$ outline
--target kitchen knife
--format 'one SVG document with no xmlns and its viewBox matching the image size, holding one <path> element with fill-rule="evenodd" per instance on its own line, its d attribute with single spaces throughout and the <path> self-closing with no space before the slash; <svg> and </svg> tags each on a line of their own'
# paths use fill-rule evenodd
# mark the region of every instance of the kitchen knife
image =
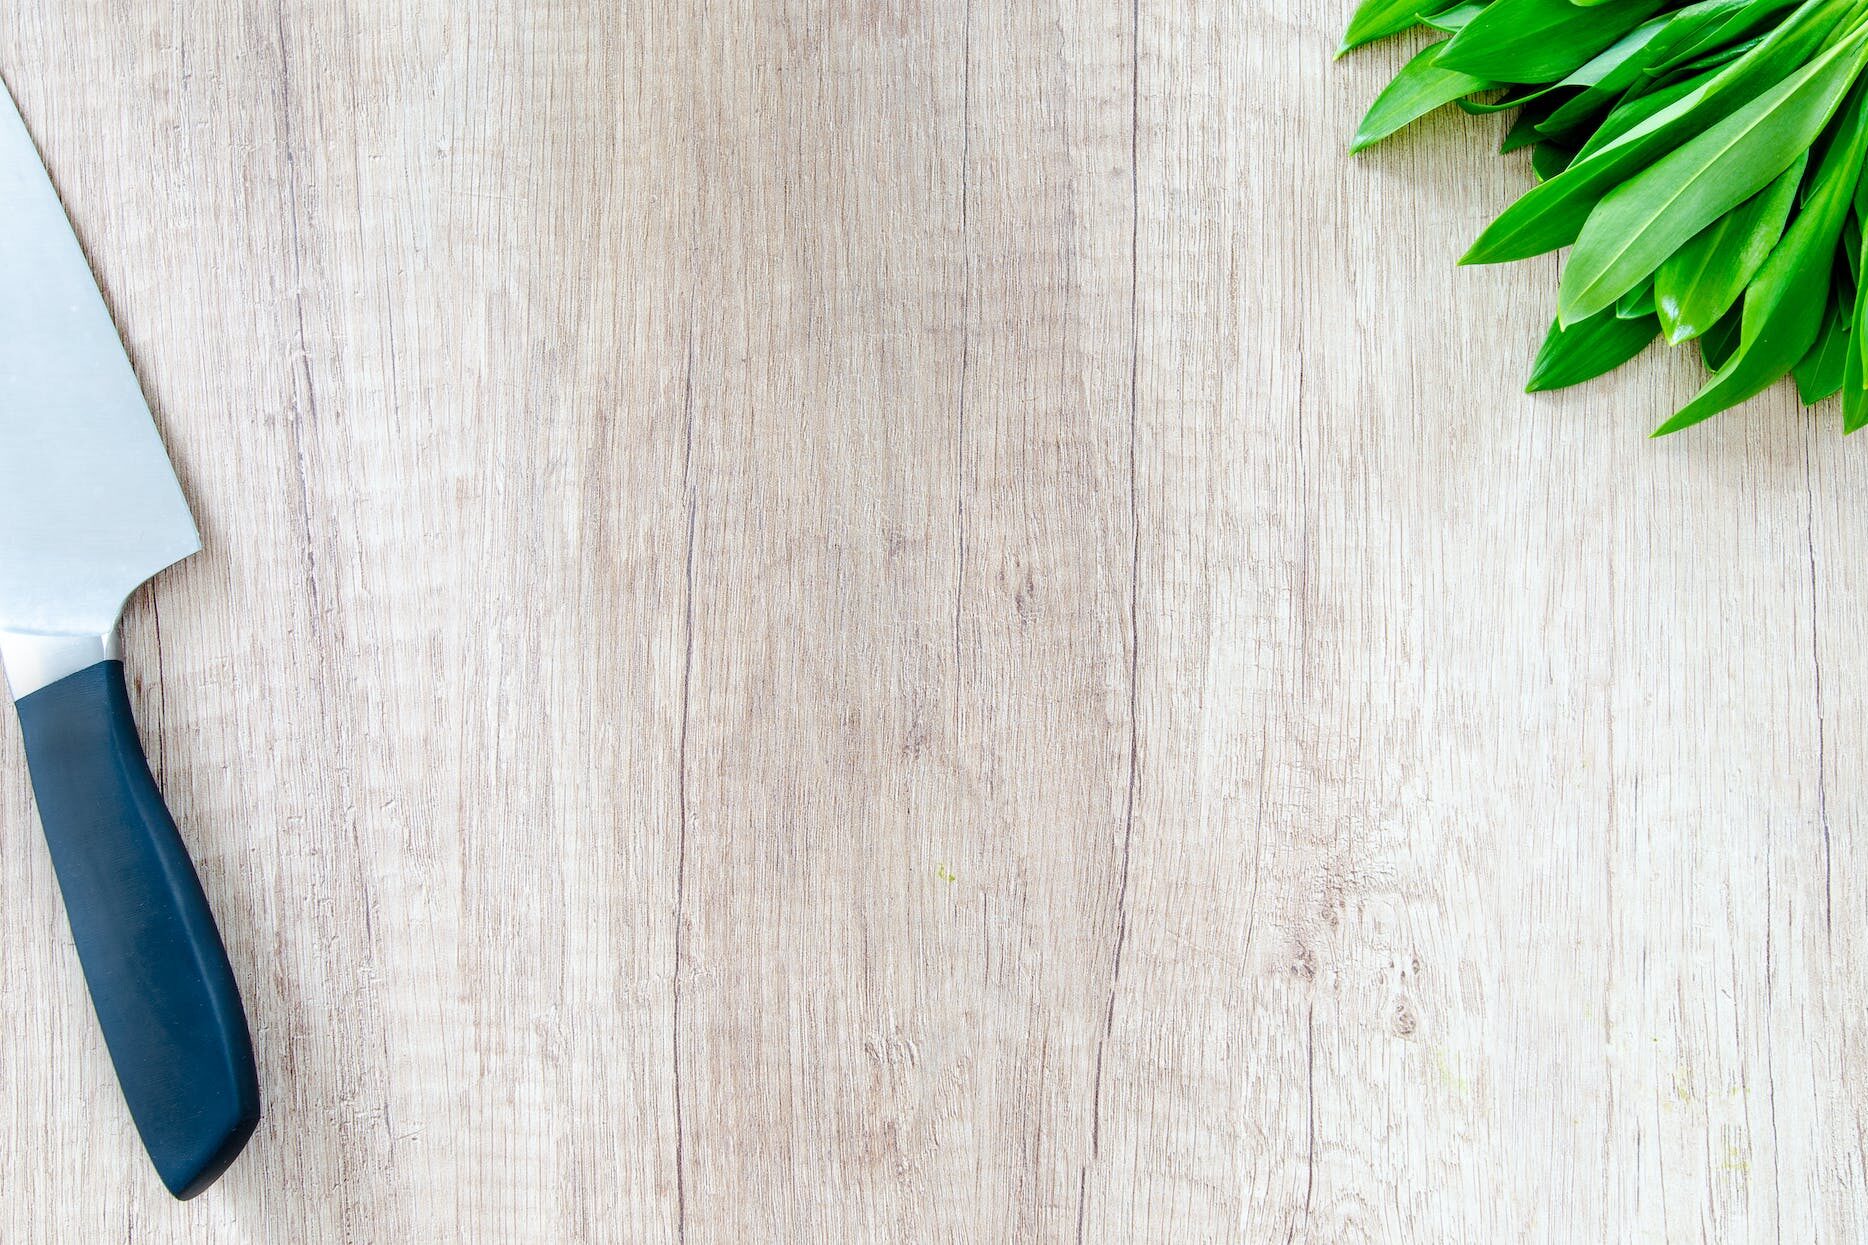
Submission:
<svg viewBox="0 0 1868 1245">
<path fill-rule="evenodd" d="M 102 296 L 10 93 L 0 84 L 0 656 L 15 702 L 38 810 L 90 995 L 131 1116 L 164 1185 L 178 1198 L 193 1197 L 227 1169 L 255 1129 L 260 1109 L 251 1040 L 233 973 L 195 871 L 148 768 L 131 713 L 116 633 L 122 604 L 147 578 L 200 549 L 196 528 Z"/>
</svg>

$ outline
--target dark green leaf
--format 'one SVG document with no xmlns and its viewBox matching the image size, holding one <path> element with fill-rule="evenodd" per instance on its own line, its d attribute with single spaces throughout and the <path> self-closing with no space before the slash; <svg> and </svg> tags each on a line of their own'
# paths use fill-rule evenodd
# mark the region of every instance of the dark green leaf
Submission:
<svg viewBox="0 0 1868 1245">
<path fill-rule="evenodd" d="M 1854 348 L 1846 348 L 1842 392 L 1844 434 L 1855 432 L 1868 423 L 1868 375 L 1864 375 L 1864 366 L 1861 350 Z M 1868 285 L 1863 285 L 1857 292 L 1852 314 L 1853 328 L 1849 336 L 1859 341 L 1868 329 Z"/>
<path fill-rule="evenodd" d="M 1493 85 L 1465 74 L 1439 68 L 1436 61 L 1450 41 L 1441 41 L 1426 46 L 1410 60 L 1374 101 L 1352 140 L 1350 152 L 1360 152 L 1429 112 L 1462 96 Z"/>
<path fill-rule="evenodd" d="M 1651 316 L 1635 319 L 1624 319 L 1605 313 L 1566 328 L 1554 323 L 1536 357 L 1526 392 L 1536 392 L 1566 387 L 1603 374 L 1636 356 L 1659 332 L 1658 320 Z"/>
<path fill-rule="evenodd" d="M 1868 60 L 1868 28 L 1853 33 L 1795 73 L 1605 197 L 1588 217 L 1560 279 L 1558 319 L 1566 323 L 1577 322 L 1608 306 L 1699 231 L 1767 185 L 1819 136 Z"/>
<path fill-rule="evenodd" d="M 1823 323 L 1815 342 L 1793 371 L 1800 398 L 1807 405 L 1812 405 L 1836 393 L 1842 388 L 1847 357 L 1850 353 L 1851 338 L 1849 317 L 1833 295 L 1827 302 Z"/>
<path fill-rule="evenodd" d="M 1504 138 L 1499 149 L 1502 155 L 1539 141 L 1536 125 L 1543 115 L 1536 104 L 1529 104 L 1519 113 Z"/>
<path fill-rule="evenodd" d="M 1746 291 L 1742 305 L 1742 327 L 1737 347 L 1697 396 L 1655 432 L 1657 436 L 1693 425 L 1755 394 L 1790 371 L 1814 342 L 1820 327 L 1842 229 L 1862 173 L 1864 155 L 1868 153 L 1868 126 L 1863 123 L 1868 92 L 1858 86 L 1851 94 L 1835 136 L 1824 155 L 1803 208 Z"/>
<path fill-rule="evenodd" d="M 1734 307 L 1718 322 L 1697 339 L 1704 364 L 1709 371 L 1715 372 L 1725 364 L 1738 344 L 1742 323 L 1742 308 Z"/>
<path fill-rule="evenodd" d="M 1702 230 L 1659 266 L 1654 281 L 1657 308 L 1669 344 L 1678 344 L 1707 330 L 1734 304 L 1782 235 L 1809 159 L 1806 149 L 1767 187 Z"/>
<path fill-rule="evenodd" d="M 1566 0 L 1497 0 L 1467 23 L 1455 37 L 1446 54 L 1446 66 L 1500 82 L 1535 83 L 1554 82 L 1573 71 L 1629 33 L 1663 7 L 1667 0 L 1627 0 L 1585 11 Z"/>
<path fill-rule="evenodd" d="M 1547 180 L 1560 174 L 1573 159 L 1574 151 L 1567 147 L 1547 140 L 1538 142 L 1532 149 L 1531 162 L 1534 173 L 1540 180 Z"/>
</svg>

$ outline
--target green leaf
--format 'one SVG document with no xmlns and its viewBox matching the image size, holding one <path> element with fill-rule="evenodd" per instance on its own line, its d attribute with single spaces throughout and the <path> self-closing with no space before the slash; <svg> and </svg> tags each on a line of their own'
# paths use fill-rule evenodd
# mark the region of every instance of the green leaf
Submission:
<svg viewBox="0 0 1868 1245">
<path fill-rule="evenodd" d="M 1560 80 L 1540 89 L 1492 104 L 1466 105 L 1466 111 L 1477 113 L 1499 111 L 1524 104 L 1562 90 L 1581 87 L 1584 98 L 1598 99 L 1596 106 L 1604 106 L 1623 93 L 1640 75 L 1646 60 L 1644 53 L 1647 45 L 1666 28 L 1666 18 L 1656 18 L 1639 26 L 1614 44 Z M 1576 102 L 1572 98 L 1564 107 Z"/>
<path fill-rule="evenodd" d="M 1476 116 L 1485 115 L 1518 107 L 1538 99 L 1543 95 L 1543 91 L 1535 91 L 1527 95 L 1512 97 L 1507 94 L 1495 96 L 1493 102 L 1483 102 L 1474 97 L 1463 97 L 1454 102 L 1461 112 Z M 1490 84 L 1495 88 L 1500 84 Z"/>
<path fill-rule="evenodd" d="M 1549 89 L 1582 88 L 1556 109 L 1541 128 L 1545 135 L 1560 135 L 1581 127 L 1591 118 L 1608 110 L 1643 74 L 1651 59 L 1651 45 L 1667 29 L 1667 18 L 1656 18 L 1643 24 Z"/>
<path fill-rule="evenodd" d="M 1336 54 L 1340 56 L 1358 46 L 1384 38 L 1408 29 L 1416 24 L 1424 11 L 1436 7 L 1431 0 L 1362 0 L 1352 17 Z"/>
<path fill-rule="evenodd" d="M 1606 142 L 1588 144 L 1564 174 L 1525 193 L 1485 229 L 1461 263 L 1491 263 L 1519 259 L 1553 250 L 1576 240 L 1586 219 L 1604 195 L 1660 156 L 1713 126 L 1763 87 L 1779 80 L 1821 43 L 1854 0 L 1818 0 L 1792 13 L 1766 40 L 1744 56 L 1714 72 L 1661 107 L 1638 118 Z"/>
<path fill-rule="evenodd" d="M 1422 17 L 1421 21 L 1433 28 L 1449 33 L 1455 33 L 1466 25 L 1486 7 L 1485 3 L 1472 2 L 1459 4 L 1441 13 Z"/>
<path fill-rule="evenodd" d="M 1859 288 L 1862 284 L 1861 251 L 1862 241 L 1860 223 L 1868 210 L 1868 172 L 1864 172 L 1863 180 L 1857 182 L 1853 196 L 1853 210 L 1846 219 L 1842 228 L 1842 242 L 1845 255 L 1848 261 L 1848 272 Z M 1864 364 L 1868 367 L 1868 346 L 1863 345 L 1859 336 L 1856 342 Z"/>
<path fill-rule="evenodd" d="M 1620 0 L 1612 5 L 1585 10 L 1567 0 L 1497 0 L 1466 24 L 1454 38 L 1445 58 L 1446 66 L 1495 81 L 1525 83 L 1555 82 L 1591 59 L 1653 16 L 1668 0 Z"/>
<path fill-rule="evenodd" d="M 1734 307 L 1711 328 L 1701 335 L 1698 339 L 1702 360 L 1709 371 L 1715 372 L 1724 365 L 1738 345 L 1742 323 L 1742 308 Z"/>
<path fill-rule="evenodd" d="M 1724 47 L 1688 62 L 1672 72 L 1693 73 L 1721 66 L 1744 55 L 1762 42 L 1763 37 L 1759 36 Z"/>
<path fill-rule="evenodd" d="M 1351 153 L 1359 152 L 1394 133 L 1425 114 L 1464 95 L 1488 88 L 1492 84 L 1465 74 L 1439 68 L 1436 61 L 1450 41 L 1443 40 L 1426 46 L 1409 61 L 1374 101 L 1352 140 Z"/>
<path fill-rule="evenodd" d="M 1864 376 L 1864 365 L 1861 351 L 1857 349 L 1845 349 L 1844 374 L 1842 387 L 1843 422 L 1845 434 L 1852 433 L 1868 424 L 1868 376 Z M 1857 293 L 1852 312 L 1853 329 L 1849 335 L 1858 341 L 1868 329 L 1863 326 L 1868 323 L 1868 285 L 1863 285 Z"/>
<path fill-rule="evenodd" d="M 1610 110 L 1579 150 L 1579 160 L 1589 158 L 1634 129 L 1642 123 L 1707 83 L 1714 75 L 1708 72 L 1639 96 L 1628 94 Z"/>
<path fill-rule="evenodd" d="M 1546 139 L 1537 143 L 1532 149 L 1531 162 L 1534 174 L 1541 180 L 1547 180 L 1560 174 L 1573 159 L 1574 150 Z"/>
<path fill-rule="evenodd" d="M 1587 219 L 1559 282 L 1558 319 L 1569 324 L 1594 314 L 1652 272 L 1688 239 L 1776 178 L 1821 133 L 1868 60 L 1868 29 L 1855 31 L 1805 67 L 1605 197 Z"/>
<path fill-rule="evenodd" d="M 1864 104 L 1868 94 L 1860 85 L 1853 92 L 1802 209 L 1746 291 L 1742 305 L 1742 327 L 1737 347 L 1695 398 L 1655 431 L 1656 436 L 1678 431 L 1750 397 L 1790 371 L 1814 343 L 1820 326 L 1842 231 L 1868 152 L 1868 125 L 1864 125 Z"/>
<path fill-rule="evenodd" d="M 1783 233 L 1809 159 L 1807 148 L 1768 186 L 1703 229 L 1658 266 L 1654 283 L 1657 308 L 1669 345 L 1678 344 L 1707 330 L 1735 303 Z"/>
<path fill-rule="evenodd" d="M 1652 72 L 1664 75 L 1701 57 L 1745 40 L 1763 29 L 1785 10 L 1795 7 L 1803 0 L 1705 0 L 1673 13 L 1668 32 L 1655 43 Z"/>
<path fill-rule="evenodd" d="M 1843 386 L 1845 369 L 1851 345 L 1850 317 L 1833 293 L 1827 302 L 1823 323 L 1815 343 L 1792 371 L 1800 398 L 1807 405 L 1812 405 L 1838 392 Z"/>
<path fill-rule="evenodd" d="M 1615 317 L 1622 319 L 1635 319 L 1656 314 L 1654 285 L 1650 282 L 1640 285 L 1624 294 L 1617 302 L 1614 308 Z"/>
<path fill-rule="evenodd" d="M 1534 361 L 1526 392 L 1536 392 L 1563 388 L 1601 375 L 1637 356 L 1658 333 L 1660 323 L 1652 316 L 1624 320 L 1608 312 L 1566 328 L 1554 322 Z"/>
<path fill-rule="evenodd" d="M 1499 151 L 1502 155 L 1540 141 L 1536 126 L 1543 114 L 1535 103 L 1527 106 L 1518 115 L 1502 141 Z"/>
</svg>

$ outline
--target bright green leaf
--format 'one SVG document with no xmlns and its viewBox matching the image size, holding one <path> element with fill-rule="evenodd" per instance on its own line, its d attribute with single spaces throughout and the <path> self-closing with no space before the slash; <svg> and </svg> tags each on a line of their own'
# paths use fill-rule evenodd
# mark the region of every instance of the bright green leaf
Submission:
<svg viewBox="0 0 1868 1245">
<path fill-rule="evenodd" d="M 1643 24 L 1600 54 L 1548 89 L 1553 91 L 1572 87 L 1581 89 L 1557 107 L 1540 128 L 1545 135 L 1563 135 L 1581 127 L 1591 117 L 1605 112 L 1638 81 L 1651 61 L 1651 45 L 1667 28 L 1666 18 L 1656 18 Z"/>
<path fill-rule="evenodd" d="M 1617 302 L 1613 310 L 1615 317 L 1623 319 L 1637 319 L 1656 314 L 1654 287 L 1652 283 L 1643 283 L 1625 294 Z"/>
<path fill-rule="evenodd" d="M 1423 11 L 1435 6 L 1422 0 L 1362 0 L 1350 21 L 1337 52 L 1338 57 L 1356 47 L 1402 32 L 1417 24 Z"/>
<path fill-rule="evenodd" d="M 1471 2 L 1459 4 L 1441 13 L 1422 17 L 1424 24 L 1447 33 L 1455 33 L 1461 29 L 1486 7 L 1485 3 Z"/>
<path fill-rule="evenodd" d="M 1771 184 L 1706 227 L 1665 260 L 1656 271 L 1654 285 L 1658 313 L 1669 344 L 1677 344 L 1708 330 L 1735 302 L 1782 236 L 1809 158 L 1805 149 Z"/>
<path fill-rule="evenodd" d="M 1714 76 L 1714 72 L 1707 72 L 1642 95 L 1625 95 L 1600 122 L 1579 151 L 1579 160 L 1587 159 L 1632 131 L 1644 122 L 1709 82 Z M 1586 209 L 1577 222 L 1580 229 L 1581 219 L 1587 215 Z"/>
<path fill-rule="evenodd" d="M 1665 18 L 1658 18 L 1643 24 L 1560 80 L 1540 89 L 1492 104 L 1461 105 L 1472 113 L 1487 113 L 1516 107 L 1559 91 L 1575 88 L 1583 89 L 1582 98 L 1600 98 L 1599 106 L 1604 107 L 1622 94 L 1640 75 L 1647 61 L 1645 50 L 1648 44 L 1666 28 Z M 1569 107 L 1577 101 L 1573 98 L 1562 106 Z"/>
<path fill-rule="evenodd" d="M 1464 95 L 1488 88 L 1491 84 L 1464 74 L 1439 68 L 1436 61 L 1449 40 L 1430 44 L 1416 54 L 1376 98 L 1354 136 L 1350 149 L 1351 153 L 1359 152 L 1394 133 L 1425 114 Z"/>
<path fill-rule="evenodd" d="M 1667 0 L 1627 0 L 1585 11 L 1567 0 L 1498 0 L 1468 22 L 1455 37 L 1445 56 L 1445 66 L 1500 82 L 1533 83 L 1554 82 L 1573 71 L 1635 29 L 1664 6 Z"/>
<path fill-rule="evenodd" d="M 1526 392 L 1535 392 L 1558 389 L 1599 376 L 1632 359 L 1658 335 L 1659 321 L 1652 316 L 1635 319 L 1621 319 L 1610 313 L 1605 313 L 1566 328 L 1554 323 L 1536 357 Z"/>
</svg>

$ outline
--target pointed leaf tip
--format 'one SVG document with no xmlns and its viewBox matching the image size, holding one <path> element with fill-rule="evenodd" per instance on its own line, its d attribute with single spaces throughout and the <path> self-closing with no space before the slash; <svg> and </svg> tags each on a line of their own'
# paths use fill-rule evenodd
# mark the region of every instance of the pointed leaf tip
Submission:
<svg viewBox="0 0 1868 1245">
<path fill-rule="evenodd" d="M 1674 434 L 1699 424 L 1718 412 L 1717 410 L 1697 411 L 1693 409 L 1693 404 L 1689 404 L 1655 429 L 1650 435 L 1650 439 L 1656 439 Z"/>
</svg>

